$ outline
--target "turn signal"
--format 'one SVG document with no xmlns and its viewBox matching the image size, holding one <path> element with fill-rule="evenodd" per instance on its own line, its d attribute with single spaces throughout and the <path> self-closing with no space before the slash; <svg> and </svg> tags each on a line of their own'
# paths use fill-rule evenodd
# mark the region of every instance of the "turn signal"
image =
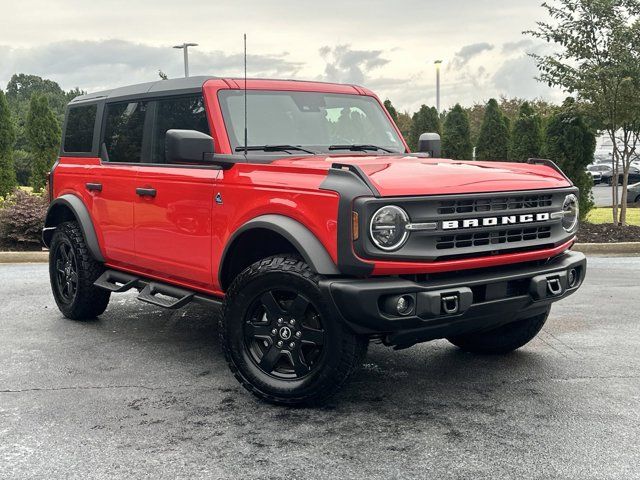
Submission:
<svg viewBox="0 0 640 480">
<path fill-rule="evenodd" d="M 358 240 L 359 236 L 359 216 L 357 212 L 352 212 L 352 237 L 354 241 Z"/>
</svg>

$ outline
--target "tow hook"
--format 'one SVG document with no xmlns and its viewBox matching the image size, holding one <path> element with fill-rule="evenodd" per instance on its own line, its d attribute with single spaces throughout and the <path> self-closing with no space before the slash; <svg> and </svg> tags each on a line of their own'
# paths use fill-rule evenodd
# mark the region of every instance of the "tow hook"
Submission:
<svg viewBox="0 0 640 480">
<path fill-rule="evenodd" d="M 442 306 L 442 310 L 447 314 L 454 314 L 458 313 L 459 307 L 459 298 L 457 294 L 453 295 L 443 295 L 441 300 Z"/>
<path fill-rule="evenodd" d="M 534 300 L 542 300 L 546 298 L 557 297 L 561 296 L 564 294 L 568 284 L 567 274 L 566 270 L 549 275 L 540 275 L 532 278 L 530 288 L 530 292 Z"/>
<path fill-rule="evenodd" d="M 563 288 L 559 278 L 558 277 L 555 277 L 547 279 L 547 288 L 549 292 L 550 293 L 554 296 L 556 296 L 562 293 Z"/>
</svg>

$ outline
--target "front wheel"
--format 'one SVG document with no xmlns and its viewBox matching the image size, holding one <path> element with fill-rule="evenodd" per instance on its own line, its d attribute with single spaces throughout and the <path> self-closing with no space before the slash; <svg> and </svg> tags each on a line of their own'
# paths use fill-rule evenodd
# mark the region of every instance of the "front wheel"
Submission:
<svg viewBox="0 0 640 480">
<path fill-rule="evenodd" d="M 517 349 L 525 345 L 537 335 L 545 323 L 551 309 L 547 309 L 544 313 L 532 317 L 507 324 L 495 329 L 485 332 L 471 333 L 447 338 L 451 343 L 468 352 L 480 354 L 505 354 Z"/>
<path fill-rule="evenodd" d="M 291 256 L 273 256 L 257 262 L 243 271 L 232 284 L 227 293 L 220 328 L 221 338 L 227 361 L 233 373 L 243 386 L 259 398 L 276 404 L 320 404 L 337 391 L 360 364 L 366 352 L 368 340 L 355 335 L 339 320 L 334 317 L 318 286 L 319 277 L 301 259 Z"/>
</svg>

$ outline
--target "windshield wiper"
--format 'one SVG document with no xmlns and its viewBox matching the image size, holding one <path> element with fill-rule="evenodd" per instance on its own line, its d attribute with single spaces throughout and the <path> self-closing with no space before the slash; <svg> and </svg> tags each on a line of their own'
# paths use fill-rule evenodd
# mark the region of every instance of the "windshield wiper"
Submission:
<svg viewBox="0 0 640 480">
<path fill-rule="evenodd" d="M 235 150 L 236 152 L 247 151 L 256 151 L 275 152 L 292 150 L 296 151 L 300 151 L 311 154 L 317 154 L 317 152 L 297 146 L 291 145 L 254 145 L 246 147 L 240 146 L 236 147 Z"/>
<path fill-rule="evenodd" d="M 352 144 L 348 145 L 332 145 L 327 148 L 330 150 L 339 150 L 362 151 L 376 151 L 380 150 L 389 153 L 399 153 L 392 150 L 382 147 L 374 145 L 368 144 Z"/>
</svg>

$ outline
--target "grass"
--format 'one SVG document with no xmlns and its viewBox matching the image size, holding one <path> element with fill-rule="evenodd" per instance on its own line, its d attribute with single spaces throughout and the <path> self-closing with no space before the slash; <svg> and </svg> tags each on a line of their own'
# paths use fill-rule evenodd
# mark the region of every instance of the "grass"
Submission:
<svg viewBox="0 0 640 480">
<path fill-rule="evenodd" d="M 594 208 L 587 214 L 586 221 L 595 224 L 612 224 L 612 209 L 608 207 L 604 208 Z M 630 225 L 640 226 L 640 208 L 627 208 L 627 223 Z"/>
</svg>

